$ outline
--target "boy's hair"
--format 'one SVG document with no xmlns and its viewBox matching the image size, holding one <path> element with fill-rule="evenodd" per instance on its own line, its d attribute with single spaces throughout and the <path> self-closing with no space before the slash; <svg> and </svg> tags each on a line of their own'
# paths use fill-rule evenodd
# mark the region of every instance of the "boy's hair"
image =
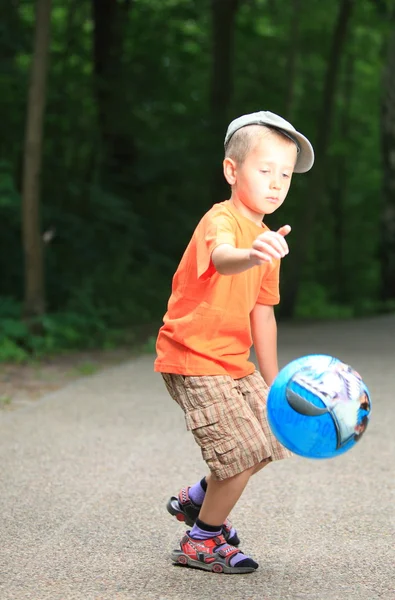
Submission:
<svg viewBox="0 0 395 600">
<path fill-rule="evenodd" d="M 240 165 L 244 162 L 249 152 L 253 150 L 253 149 L 261 139 L 271 133 L 279 136 L 284 139 L 287 139 L 290 143 L 294 143 L 290 138 L 279 130 L 262 125 L 254 125 L 256 124 L 243 127 L 237 130 L 232 136 L 225 148 L 225 158 L 231 158 Z"/>
</svg>

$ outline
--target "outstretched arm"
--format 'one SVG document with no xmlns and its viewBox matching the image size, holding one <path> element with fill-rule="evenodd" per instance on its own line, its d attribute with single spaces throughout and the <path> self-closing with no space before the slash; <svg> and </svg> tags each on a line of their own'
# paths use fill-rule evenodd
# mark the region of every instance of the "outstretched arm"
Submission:
<svg viewBox="0 0 395 600">
<path fill-rule="evenodd" d="M 229 244 L 221 244 L 214 249 L 211 256 L 214 266 L 220 275 L 232 275 L 240 273 L 254 266 L 270 262 L 274 259 L 279 259 L 284 257 L 288 252 L 288 246 L 284 238 L 291 230 L 290 226 L 285 225 L 276 232 L 267 231 L 257 237 L 253 243 L 251 249 L 244 249 L 236 248 Z"/>
<path fill-rule="evenodd" d="M 260 304 L 256 304 L 250 315 L 252 334 L 254 346 L 258 362 L 259 369 L 266 383 L 270 386 L 273 382 L 278 373 L 277 342 L 277 326 L 273 306 L 269 306 Z"/>
</svg>

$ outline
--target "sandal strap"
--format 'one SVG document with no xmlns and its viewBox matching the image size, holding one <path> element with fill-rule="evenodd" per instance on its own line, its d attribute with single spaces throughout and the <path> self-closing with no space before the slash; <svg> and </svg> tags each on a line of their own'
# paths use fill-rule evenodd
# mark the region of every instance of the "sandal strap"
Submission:
<svg viewBox="0 0 395 600">
<path fill-rule="evenodd" d="M 241 552 L 239 549 L 227 543 L 223 535 L 217 536 L 208 540 L 198 540 L 190 537 L 189 532 L 187 532 L 181 541 L 181 547 L 185 544 L 189 544 L 195 551 L 198 557 L 202 554 L 202 558 L 198 560 L 203 560 L 203 554 L 207 554 L 211 558 L 216 558 L 229 564 L 230 559 L 235 555 Z"/>
<path fill-rule="evenodd" d="M 223 524 L 222 526 L 226 531 L 230 532 L 231 528 L 232 530 L 232 525 L 231 521 L 227 518 Z"/>
<path fill-rule="evenodd" d="M 199 510 L 199 508 L 192 500 L 189 495 L 189 487 L 185 487 L 180 490 L 180 491 L 178 495 L 178 501 L 180 505 L 184 508 L 191 507 L 195 509 Z"/>
<path fill-rule="evenodd" d="M 241 552 L 242 551 L 235 547 L 228 544 L 227 544 L 216 553 L 223 558 L 228 562 L 232 557 Z"/>
<path fill-rule="evenodd" d="M 189 491 L 190 487 L 189 486 L 181 489 L 178 495 L 178 501 L 181 507 L 185 508 L 189 506 L 196 510 L 200 510 L 200 506 L 195 504 L 189 495 Z M 227 518 L 222 526 L 227 532 L 230 532 L 232 528 L 232 522 Z"/>
</svg>

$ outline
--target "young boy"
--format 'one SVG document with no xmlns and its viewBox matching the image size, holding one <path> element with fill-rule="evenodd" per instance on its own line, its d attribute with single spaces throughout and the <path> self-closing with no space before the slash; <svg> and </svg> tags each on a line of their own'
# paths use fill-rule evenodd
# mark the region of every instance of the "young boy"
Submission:
<svg viewBox="0 0 395 600">
<path fill-rule="evenodd" d="M 198 225 L 175 273 L 167 312 L 158 336 L 155 370 L 161 372 L 169 393 L 184 411 L 187 429 L 191 430 L 211 473 L 194 485 L 182 489 L 177 497 L 172 497 L 167 506 L 170 513 L 191 526 L 172 555 L 174 562 L 216 572 L 245 573 L 257 570 L 259 564 L 238 549 L 239 537 L 227 518 L 240 497 L 251 476 L 272 461 L 288 457 L 292 454 L 278 442 L 271 432 L 266 418 L 266 403 L 268 390 L 278 372 L 277 355 L 277 330 L 273 307 L 279 302 L 279 262 L 289 252 L 285 237 L 291 230 L 287 224 L 276 232 L 270 231 L 262 222 L 264 215 L 272 213 L 282 205 L 289 189 L 293 172 L 302 173 L 310 169 L 315 161 L 311 143 L 284 119 L 270 112 L 261 111 L 239 117 L 230 123 L 225 138 L 224 176 L 231 187 L 231 199 L 214 205 L 203 217 Z M 252 343 L 255 348 L 259 370 L 248 359 Z"/>
</svg>

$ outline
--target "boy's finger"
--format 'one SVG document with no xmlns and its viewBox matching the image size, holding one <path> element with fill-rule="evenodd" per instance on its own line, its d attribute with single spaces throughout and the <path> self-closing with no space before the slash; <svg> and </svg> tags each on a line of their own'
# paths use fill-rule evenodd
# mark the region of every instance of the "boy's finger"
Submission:
<svg viewBox="0 0 395 600">
<path fill-rule="evenodd" d="M 265 241 L 277 249 L 282 255 L 283 256 L 289 252 L 288 246 L 286 241 L 284 237 L 280 234 L 277 232 L 270 232 L 267 237 Z"/>
<path fill-rule="evenodd" d="M 277 232 L 273 233 L 273 239 L 275 239 L 276 243 L 280 245 L 281 251 L 285 254 L 287 254 L 289 252 L 288 245 L 285 239 L 285 237 Z"/>
<path fill-rule="evenodd" d="M 253 251 L 253 256 L 260 261 L 269 262 L 273 261 L 272 260 L 272 256 L 263 252 L 255 248 Z"/>
<path fill-rule="evenodd" d="M 274 238 L 265 240 L 256 240 L 253 246 L 255 248 L 259 251 L 263 252 L 272 256 L 276 258 L 280 258 L 284 256 L 285 252 L 281 246 L 281 244 Z"/>
<path fill-rule="evenodd" d="M 285 225 L 281 227 L 280 227 L 277 232 L 278 233 L 283 236 L 285 236 L 289 234 L 291 230 L 291 228 L 289 225 Z"/>
</svg>

